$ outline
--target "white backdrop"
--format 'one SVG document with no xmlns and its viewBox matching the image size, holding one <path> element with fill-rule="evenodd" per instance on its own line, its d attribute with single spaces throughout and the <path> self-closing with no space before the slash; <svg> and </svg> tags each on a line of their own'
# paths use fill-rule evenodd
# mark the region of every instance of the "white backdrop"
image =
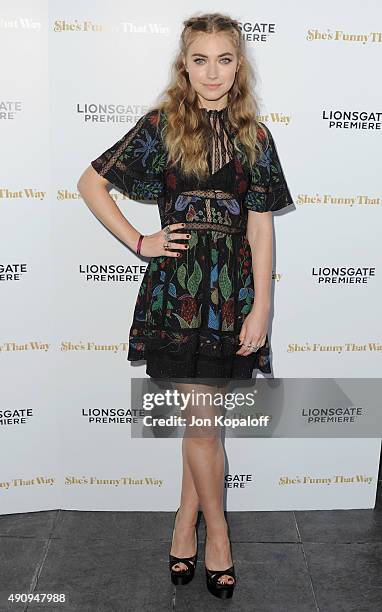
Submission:
<svg viewBox="0 0 382 612">
<path fill-rule="evenodd" d="M 130 377 L 145 377 L 145 366 L 132 367 L 126 359 L 128 333 L 138 288 L 147 264 L 108 232 L 84 204 L 76 186 L 80 175 L 93 159 L 128 131 L 152 104 L 167 83 L 183 20 L 198 11 L 225 11 L 243 23 L 243 31 L 258 78 L 261 116 L 273 133 L 296 209 L 275 215 L 274 312 L 270 326 L 274 377 L 379 377 L 381 371 L 380 302 L 380 143 L 381 117 L 379 80 L 382 37 L 374 31 L 382 16 L 379 0 L 350 0 L 345 2 L 282 0 L 237 3 L 233 12 L 231 2 L 153 2 L 137 5 L 122 1 L 2 1 L 0 18 L 2 77 L 0 100 L 1 138 L 1 264 L 0 514 L 57 508 L 85 510 L 173 510 L 178 502 L 181 471 L 180 439 L 130 439 L 129 423 L 89 423 L 88 409 L 129 408 Z M 234 510 L 270 510 L 374 507 L 381 439 L 327 439 L 227 439 L 227 508 Z M 115 190 L 110 192 L 133 225 L 146 234 L 160 228 L 157 206 L 131 201 Z M 294 482 L 287 486 L 279 484 L 284 477 Z M 363 269 L 356 283 L 353 270 Z M 317 481 L 303 483 L 305 475 Z M 340 283 L 334 269 L 340 267 Z"/>
</svg>

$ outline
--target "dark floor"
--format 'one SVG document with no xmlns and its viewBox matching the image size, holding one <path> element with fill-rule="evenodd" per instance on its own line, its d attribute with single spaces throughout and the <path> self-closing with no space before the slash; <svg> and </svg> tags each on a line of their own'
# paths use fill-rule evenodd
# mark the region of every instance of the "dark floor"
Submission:
<svg viewBox="0 0 382 612">
<path fill-rule="evenodd" d="M 380 480 L 376 509 L 362 510 L 255 512 L 231 512 L 228 516 L 231 532 L 232 549 L 238 580 L 233 600 L 219 601 L 206 590 L 203 567 L 204 537 L 204 523 L 199 525 L 199 555 L 195 578 L 188 586 L 172 587 L 168 571 L 168 556 L 174 513 L 48 511 L 0 516 L 0 612 L 25 610 L 74 611 L 205 611 L 228 609 L 236 611 L 281 612 L 287 611 L 362 612 L 382 610 L 382 484 Z M 36 601 L 22 604 L 6 601 L 11 593 L 64 593 L 67 600 L 63 603 L 43 603 Z"/>
</svg>

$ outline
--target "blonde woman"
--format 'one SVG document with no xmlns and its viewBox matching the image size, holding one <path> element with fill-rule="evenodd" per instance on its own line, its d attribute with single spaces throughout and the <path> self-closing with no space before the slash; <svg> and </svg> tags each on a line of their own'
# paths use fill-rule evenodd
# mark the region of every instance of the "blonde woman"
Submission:
<svg viewBox="0 0 382 612">
<path fill-rule="evenodd" d="M 270 374 L 270 346 L 267 334 L 272 270 L 272 212 L 293 203 L 269 127 L 257 121 L 258 107 L 253 93 L 254 73 L 248 60 L 238 21 L 226 15 L 215 13 L 192 17 L 184 22 L 179 51 L 173 64 L 171 81 L 159 103 L 142 117 L 121 139 L 92 161 L 79 180 L 78 187 L 88 206 L 113 233 L 135 252 L 150 259 L 138 293 L 130 332 L 128 357 L 130 361 L 146 360 L 146 373 L 154 379 L 185 380 L 189 389 L 202 378 L 213 382 L 204 389 L 224 388 L 229 379 L 251 379 L 254 369 Z M 172 581 L 176 584 L 187 584 L 194 577 L 197 549 L 196 526 L 199 508 L 203 511 L 206 526 L 205 569 L 208 591 L 220 598 L 231 598 L 236 582 L 228 529 L 223 507 L 224 453 L 219 432 L 206 430 L 203 435 L 183 436 L 183 470 L 181 500 L 175 518 L 169 560 Z M 159 207 L 161 230 L 145 236 L 127 221 L 105 188 L 110 182 L 131 199 L 155 201 Z M 203 413 L 199 407 L 193 405 L 191 412 Z"/>
</svg>

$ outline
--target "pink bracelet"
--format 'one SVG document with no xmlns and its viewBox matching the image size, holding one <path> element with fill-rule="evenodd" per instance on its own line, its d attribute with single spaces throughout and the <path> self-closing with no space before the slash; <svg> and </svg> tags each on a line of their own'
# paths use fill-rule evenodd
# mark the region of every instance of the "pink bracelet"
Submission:
<svg viewBox="0 0 382 612">
<path fill-rule="evenodd" d="M 145 236 L 141 234 L 138 240 L 136 252 L 139 256 L 140 254 L 141 248 L 141 244 L 144 237 Z"/>
</svg>

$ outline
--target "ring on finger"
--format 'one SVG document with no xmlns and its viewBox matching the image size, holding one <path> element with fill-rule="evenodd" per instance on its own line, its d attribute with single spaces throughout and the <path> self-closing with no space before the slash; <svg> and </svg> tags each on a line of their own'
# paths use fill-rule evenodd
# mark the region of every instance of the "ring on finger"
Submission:
<svg viewBox="0 0 382 612">
<path fill-rule="evenodd" d="M 164 227 L 164 232 L 167 239 L 168 239 L 171 232 L 170 226 L 168 225 Z"/>
<path fill-rule="evenodd" d="M 242 345 L 251 349 L 251 352 L 256 352 L 260 347 L 257 345 L 247 344 Z"/>
</svg>

